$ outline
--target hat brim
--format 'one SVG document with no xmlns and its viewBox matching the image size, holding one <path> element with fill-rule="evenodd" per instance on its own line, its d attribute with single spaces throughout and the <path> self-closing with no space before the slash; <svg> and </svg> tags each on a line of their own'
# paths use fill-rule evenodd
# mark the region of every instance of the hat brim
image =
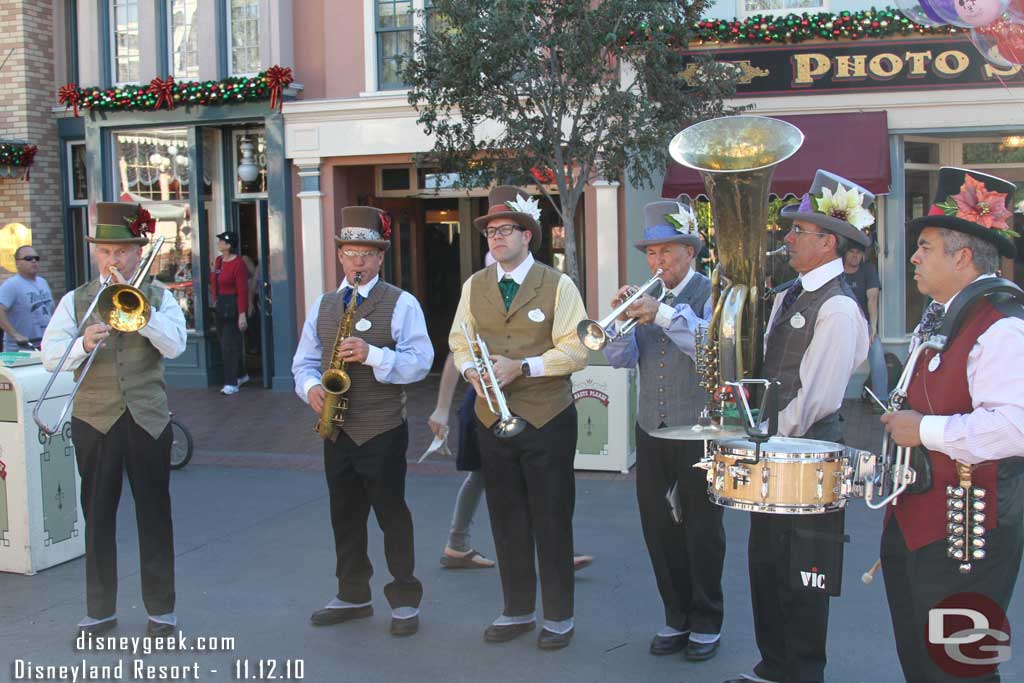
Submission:
<svg viewBox="0 0 1024 683">
<path fill-rule="evenodd" d="M 117 239 L 97 238 L 90 236 L 86 236 L 85 239 L 87 242 L 94 243 L 129 244 L 145 245 L 149 243 L 149 239 L 145 237 Z"/>
<path fill-rule="evenodd" d="M 703 245 L 703 240 L 699 235 L 695 236 L 685 235 L 679 234 L 679 235 L 671 237 L 657 239 L 641 240 L 634 243 L 634 247 L 643 252 L 648 246 L 660 244 L 673 243 L 679 243 L 692 246 L 698 253 Z"/>
<path fill-rule="evenodd" d="M 799 220 L 806 221 L 844 237 L 867 248 L 871 243 L 870 237 L 865 233 L 846 221 L 819 213 L 811 212 L 801 212 L 796 205 L 790 205 L 781 209 L 780 216 L 790 221 Z"/>
<path fill-rule="evenodd" d="M 540 247 L 542 239 L 541 230 L 540 226 L 532 216 L 521 212 L 511 211 L 501 211 L 503 212 L 488 213 L 473 220 L 474 227 L 479 230 L 483 230 L 491 220 L 502 218 L 509 218 L 514 220 L 525 229 L 529 229 L 531 233 L 530 250 L 533 251 Z"/>
<path fill-rule="evenodd" d="M 1000 256 L 1010 259 L 1016 258 L 1017 250 L 1013 241 L 1005 235 L 999 234 L 998 230 L 987 228 L 979 224 L 952 215 L 930 215 L 914 219 L 907 224 L 908 231 L 915 235 L 925 228 L 932 227 L 952 230 L 965 233 L 979 238 L 995 246 Z"/>
<path fill-rule="evenodd" d="M 392 243 L 388 240 L 360 240 L 342 239 L 336 236 L 335 237 L 335 242 L 337 247 L 340 247 L 345 244 L 376 247 L 386 252 L 390 247 Z"/>
</svg>

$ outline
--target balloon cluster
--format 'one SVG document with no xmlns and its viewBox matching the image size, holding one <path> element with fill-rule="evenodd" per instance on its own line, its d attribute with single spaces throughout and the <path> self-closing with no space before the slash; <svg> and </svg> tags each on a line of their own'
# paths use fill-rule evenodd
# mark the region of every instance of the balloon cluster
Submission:
<svg viewBox="0 0 1024 683">
<path fill-rule="evenodd" d="M 968 29 L 972 42 L 987 61 L 999 67 L 1024 66 L 1024 0 L 896 0 L 900 11 L 911 21 L 926 26 L 937 26 L 948 24 Z"/>
</svg>

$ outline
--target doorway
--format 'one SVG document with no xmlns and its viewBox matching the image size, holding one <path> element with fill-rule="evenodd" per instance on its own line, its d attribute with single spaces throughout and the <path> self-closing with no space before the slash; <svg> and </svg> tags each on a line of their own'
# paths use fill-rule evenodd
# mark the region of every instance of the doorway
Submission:
<svg viewBox="0 0 1024 683">
<path fill-rule="evenodd" d="M 441 371 L 449 351 L 448 339 L 460 297 L 462 285 L 460 262 L 462 232 L 458 199 L 423 200 L 424 226 L 422 249 L 425 277 L 423 302 L 428 332 L 434 347 L 435 355 L 433 371 Z"/>
<path fill-rule="evenodd" d="M 266 199 L 235 200 L 234 219 L 240 239 L 239 253 L 245 261 L 250 272 L 249 283 L 249 326 L 244 338 L 244 368 L 254 382 L 258 381 L 265 388 L 270 388 L 273 375 L 272 318 L 268 264 L 268 204 Z"/>
</svg>

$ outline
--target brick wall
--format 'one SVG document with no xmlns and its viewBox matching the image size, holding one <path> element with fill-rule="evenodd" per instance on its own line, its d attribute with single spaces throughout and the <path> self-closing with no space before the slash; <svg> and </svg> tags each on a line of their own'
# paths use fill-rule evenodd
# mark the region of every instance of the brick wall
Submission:
<svg viewBox="0 0 1024 683">
<path fill-rule="evenodd" d="M 63 235 L 58 134 L 51 108 L 55 105 L 57 85 L 54 79 L 54 21 L 52 3 L 38 0 L 0 0 L 0 62 L 7 61 L 0 71 L 0 139 L 24 142 L 38 146 L 30 180 L 0 178 L 0 227 L 10 222 L 20 222 L 32 228 L 32 244 L 42 257 L 41 273 L 49 282 L 56 298 L 65 292 L 64 271 L 65 248 Z M 10 276 L 0 268 L 0 279 Z"/>
</svg>

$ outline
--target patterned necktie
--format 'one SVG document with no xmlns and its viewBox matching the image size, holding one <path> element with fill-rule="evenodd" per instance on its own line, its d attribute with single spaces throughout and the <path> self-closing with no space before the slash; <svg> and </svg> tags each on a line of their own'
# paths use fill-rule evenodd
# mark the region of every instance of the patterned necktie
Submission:
<svg viewBox="0 0 1024 683">
<path fill-rule="evenodd" d="M 352 287 L 346 287 L 343 294 L 343 304 L 346 309 L 351 301 L 351 297 L 354 290 Z M 356 303 L 357 307 L 365 301 L 365 297 L 361 294 L 357 294 L 357 301 Z"/>
<path fill-rule="evenodd" d="M 662 302 L 663 303 L 669 306 L 673 306 L 676 299 L 676 296 L 670 290 L 665 296 Z"/>
<path fill-rule="evenodd" d="M 769 335 L 783 320 L 792 306 L 803 291 L 802 283 L 798 280 L 794 285 L 788 288 L 774 320 Z"/>
<path fill-rule="evenodd" d="M 520 286 L 511 276 L 506 275 L 499 282 L 498 284 L 505 306 L 507 312 Z"/>
<path fill-rule="evenodd" d="M 945 313 L 945 306 L 941 303 L 936 301 L 932 301 L 925 310 L 922 316 L 917 332 L 917 336 L 922 340 L 926 340 L 933 334 L 938 331 L 942 324 Z"/>
</svg>

